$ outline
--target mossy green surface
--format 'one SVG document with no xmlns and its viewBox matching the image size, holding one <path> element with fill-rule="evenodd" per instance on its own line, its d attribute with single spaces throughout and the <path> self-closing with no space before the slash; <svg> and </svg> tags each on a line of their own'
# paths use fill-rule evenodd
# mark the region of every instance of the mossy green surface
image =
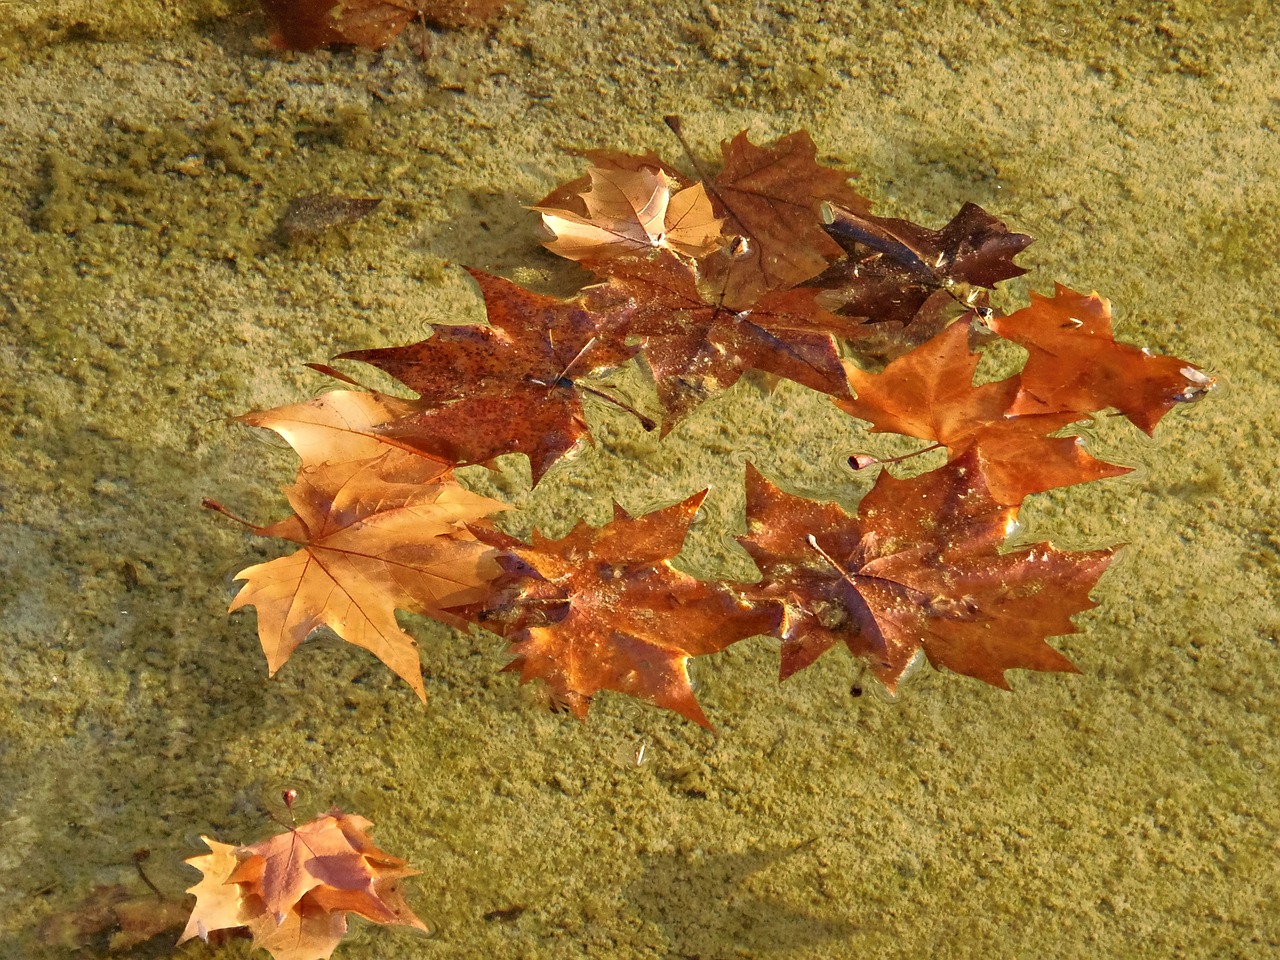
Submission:
<svg viewBox="0 0 1280 960">
<path fill-rule="evenodd" d="M 533 0 L 489 30 L 408 38 L 381 52 L 272 53 L 250 3 L 67 3 L 1 5 L 0 308 L 4 439 L 0 446 L 0 758 L 0 955 L 62 955 L 39 942 L 38 927 L 103 883 L 137 884 L 130 855 L 146 846 L 150 876 L 175 898 L 197 878 L 180 860 L 199 853 L 201 832 L 231 843 L 265 835 L 281 789 L 298 788 L 304 813 L 338 804 L 373 819 L 379 845 L 424 869 L 408 895 L 437 936 L 363 929 L 337 957 L 1261 957 L 1280 949 L 1276 720 L 1280 716 L 1277 283 L 1274 211 L 1280 208 L 1277 31 L 1265 5 L 1149 4 L 1143 13 L 1111 17 L 1090 4 L 725 2 L 579 4 Z M 1113 299 L 1119 336 L 1205 365 L 1224 385 L 1209 401 L 1171 413 L 1150 442 L 1121 422 L 1099 428 L 1096 449 L 1143 464 L 1137 476 L 1036 496 L 1023 511 L 1032 536 L 1074 546 L 1128 542 L 1076 634 L 1058 641 L 1081 675 L 1014 675 L 1014 694 L 924 670 L 895 703 L 848 695 L 855 670 L 839 652 L 779 686 L 774 648 L 758 639 L 695 666 L 698 691 L 717 733 L 606 694 L 583 724 L 547 712 L 536 691 L 503 674 L 500 644 L 416 620 L 429 698 L 426 706 L 367 653 L 332 640 L 312 640 L 269 682 L 251 614 L 227 618 L 230 573 L 279 551 L 199 508 L 207 494 L 260 521 L 280 515 L 294 460 L 226 418 L 312 395 L 323 382 L 301 365 L 349 349 L 419 340 L 432 322 L 474 321 L 484 314 L 456 262 L 564 293 L 582 276 L 541 249 L 526 205 L 581 168 L 573 148 L 654 149 L 680 159 L 660 117 L 669 112 L 705 151 L 744 127 L 758 140 L 806 126 L 827 158 L 855 167 L 877 211 L 939 225 L 970 199 L 1039 239 L 1020 259 L 1033 271 L 1002 294 L 1010 306 L 1057 280 Z M 690 569 L 750 575 L 750 562 L 731 545 L 746 458 L 800 491 L 855 500 L 861 484 L 839 466 L 854 444 L 882 443 L 798 387 L 768 395 L 746 382 L 658 443 L 629 421 L 593 405 L 599 445 L 550 474 L 532 498 L 518 457 L 473 482 L 527 507 L 511 528 L 561 533 L 580 518 L 603 522 L 613 497 L 638 512 L 713 486 L 686 556 Z M 290 246 L 273 235 L 290 199 L 315 192 L 384 198 L 368 219 Z M 184 956 L 246 956 L 245 947 L 192 945 Z"/>
</svg>

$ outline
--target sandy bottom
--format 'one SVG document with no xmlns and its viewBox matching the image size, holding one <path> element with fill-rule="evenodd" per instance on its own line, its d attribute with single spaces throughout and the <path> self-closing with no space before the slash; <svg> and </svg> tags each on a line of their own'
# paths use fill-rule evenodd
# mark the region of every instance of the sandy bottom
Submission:
<svg viewBox="0 0 1280 960">
<path fill-rule="evenodd" d="M 1090 4 L 529 2 L 491 31 L 407 36 L 383 53 L 275 54 L 264 45 L 262 20 L 247 3 L 123 3 L 108 16 L 87 2 L 0 5 L 0 359 L 0 571 L 0 924 L 11 956 L 39 955 L 38 927 L 103 884 L 139 885 L 130 858 L 141 847 L 156 885 L 180 899 L 202 832 L 231 843 L 265 836 L 282 788 L 298 788 L 304 814 L 337 804 L 373 819 L 380 844 L 424 869 L 408 893 L 436 936 L 360 928 L 338 957 L 1263 957 L 1280 948 L 1276 730 L 1280 684 L 1276 467 L 1280 176 L 1279 43 L 1262 1 L 1108 20 Z M 350 349 L 418 340 L 433 321 L 478 319 L 479 303 L 454 262 L 566 292 L 582 277 L 540 249 L 526 204 L 582 167 L 572 150 L 603 146 L 680 155 L 660 119 L 673 112 L 705 152 L 743 127 L 759 140 L 808 127 L 828 158 L 856 168 L 878 211 L 939 226 L 969 199 L 1037 237 L 1003 303 L 1060 282 L 1112 298 L 1120 337 L 1197 361 L 1224 381 L 1216 396 L 1167 417 L 1152 442 L 1113 420 L 1094 449 L 1143 466 L 1134 476 L 1037 497 L 1024 511 L 1033 534 L 1071 547 L 1128 542 L 1077 634 L 1058 641 L 1081 675 L 1015 675 L 1013 694 L 925 670 L 896 702 L 848 695 L 854 666 L 838 652 L 780 686 L 772 644 L 757 639 L 698 666 L 699 693 L 716 734 L 616 696 L 601 696 L 586 724 L 548 713 L 535 688 L 517 686 L 498 643 L 418 621 L 428 705 L 364 652 L 331 639 L 311 641 L 269 682 L 251 614 L 227 617 L 231 573 L 279 551 L 199 508 L 208 494 L 261 521 L 281 515 L 293 459 L 226 417 L 311 396 L 323 382 L 301 364 Z M 766 397 L 744 386 L 706 407 L 661 448 L 596 406 L 600 446 L 554 472 L 528 500 L 522 462 L 480 483 L 526 505 L 522 521 L 558 535 L 580 517 L 602 523 L 615 497 L 634 512 L 714 487 L 690 562 L 743 572 L 744 557 L 729 550 L 744 456 L 814 494 L 852 489 L 840 466 L 858 433 L 799 388 Z M 384 198 L 371 218 L 302 243 L 281 244 L 274 227 L 291 199 L 317 192 Z M 193 945 L 183 956 L 246 956 L 246 947 Z"/>
</svg>

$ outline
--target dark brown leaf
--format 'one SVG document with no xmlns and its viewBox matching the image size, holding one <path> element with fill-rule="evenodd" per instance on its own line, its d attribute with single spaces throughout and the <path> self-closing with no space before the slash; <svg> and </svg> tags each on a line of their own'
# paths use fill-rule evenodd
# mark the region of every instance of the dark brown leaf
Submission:
<svg viewBox="0 0 1280 960">
<path fill-rule="evenodd" d="M 892 359 L 933 335 L 939 329 L 928 322 L 932 316 L 950 320 L 943 309 L 949 300 L 972 306 L 985 304 L 986 298 L 980 288 L 991 288 L 1001 281 L 1026 273 L 1012 259 L 1032 242 L 1030 235 L 1010 233 L 1004 223 L 974 204 L 967 202 L 949 223 L 938 232 L 902 219 L 886 218 L 832 204 L 827 208 L 828 229 L 848 253 L 813 284 L 828 290 L 828 307 L 845 316 L 864 319 L 882 343 L 859 343 L 859 350 Z"/>
</svg>

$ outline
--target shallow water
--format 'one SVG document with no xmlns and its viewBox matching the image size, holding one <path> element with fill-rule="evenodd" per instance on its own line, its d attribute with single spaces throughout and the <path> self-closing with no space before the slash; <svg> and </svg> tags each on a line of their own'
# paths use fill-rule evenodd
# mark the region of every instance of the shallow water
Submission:
<svg viewBox="0 0 1280 960">
<path fill-rule="evenodd" d="M 383 53 L 274 54 L 250 5 L 125 3 L 109 15 L 73 0 L 1 9 L 0 301 L 7 437 L 0 450 L 0 634 L 2 638 L 0 955 L 67 954 L 37 941 L 39 926 L 104 884 L 138 885 L 131 854 L 146 847 L 149 876 L 174 899 L 197 878 L 181 861 L 200 852 L 200 833 L 233 843 L 265 836 L 288 786 L 305 814 L 337 804 L 373 819 L 379 844 L 423 869 L 408 897 L 436 934 L 362 928 L 336 956 L 471 957 L 1266 956 L 1279 948 L 1275 736 L 1280 676 L 1276 448 L 1280 145 L 1278 24 L 1262 2 L 1108 19 L 1090 5 L 702 3 L 582 5 L 532 1 L 492 30 L 433 35 L 424 59 L 412 32 Z M 270 681 L 250 614 L 226 617 L 230 573 L 279 551 L 199 508 L 209 495 L 260 521 L 280 516 L 293 459 L 225 418 L 312 395 L 322 382 L 301 365 L 345 350 L 418 340 L 432 321 L 483 315 L 456 262 L 564 293 L 582 278 L 540 248 L 527 204 L 582 167 L 571 149 L 604 146 L 679 155 L 660 118 L 673 112 L 705 149 L 745 127 L 758 140 L 807 127 L 827 157 L 856 168 L 878 212 L 941 225 L 968 199 L 1037 237 L 1004 304 L 1060 282 L 1112 298 L 1120 337 L 1200 363 L 1224 382 L 1208 401 L 1172 412 L 1149 442 L 1128 427 L 1106 429 L 1098 451 L 1141 461 L 1139 475 L 1038 496 L 1023 512 L 1033 535 L 1073 547 L 1128 542 L 1075 635 L 1056 641 L 1082 674 L 1013 675 L 1013 695 L 961 677 L 922 671 L 897 702 L 848 696 L 854 669 L 838 652 L 779 686 L 773 646 L 756 639 L 697 666 L 698 693 L 717 731 L 605 694 L 584 724 L 547 712 L 535 688 L 517 686 L 498 643 L 417 621 L 428 705 L 360 649 L 313 639 Z M 550 533 L 609 516 L 611 496 L 638 512 L 712 483 L 717 505 L 688 559 L 742 574 L 743 558 L 724 551 L 744 449 L 797 487 L 830 493 L 853 428 L 797 388 L 767 398 L 743 388 L 699 413 L 661 454 L 596 408 L 601 446 L 545 480 L 525 519 Z M 313 241 L 283 246 L 272 232 L 291 198 L 316 191 L 383 197 L 375 215 Z M 195 945 L 184 956 L 245 956 L 246 945 Z M 518 463 L 495 480 L 511 496 L 523 483 Z"/>
</svg>

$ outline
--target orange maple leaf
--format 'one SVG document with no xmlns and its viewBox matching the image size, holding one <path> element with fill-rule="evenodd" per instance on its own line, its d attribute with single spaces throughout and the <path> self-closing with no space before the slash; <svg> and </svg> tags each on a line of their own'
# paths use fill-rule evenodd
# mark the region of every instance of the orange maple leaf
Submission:
<svg viewBox="0 0 1280 960">
<path fill-rule="evenodd" d="M 508 575 L 495 586 L 508 589 L 499 606 L 475 614 L 476 623 L 508 636 L 515 659 L 506 669 L 520 671 L 522 683 L 541 678 L 577 717 L 585 718 L 594 695 L 601 690 L 619 691 L 672 710 L 705 727 L 710 725 L 695 698 L 686 667 L 691 658 L 714 653 L 743 638 L 767 632 L 777 624 L 776 612 L 739 599 L 722 586 L 694 579 L 670 565 L 703 498 L 705 490 L 677 504 L 634 519 L 617 505 L 613 521 L 598 530 L 580 522 L 566 537 L 552 542 L 535 533 L 531 546 L 503 534 L 481 532 L 485 540 L 509 551 Z"/>
<path fill-rule="evenodd" d="M 780 491 L 751 467 L 747 480 L 748 533 L 739 539 L 764 573 L 762 584 L 744 591 L 749 597 L 775 599 L 786 611 L 777 635 L 783 642 L 781 672 L 783 678 L 811 663 L 834 644 L 841 641 L 892 691 L 920 650 L 933 663 L 1007 689 L 1006 669 L 1076 671 L 1070 661 L 1044 641 L 1049 636 L 1075 632 L 1072 616 L 1095 605 L 1088 593 L 1115 554 L 1115 548 L 1066 553 L 1043 543 L 1006 552 L 1002 549 L 1018 510 L 998 503 L 988 494 L 977 451 L 972 450 L 941 468 L 904 480 L 883 471 L 852 518 L 835 504 L 809 501 Z"/>
<path fill-rule="evenodd" d="M 196 904 L 179 943 L 195 937 L 207 940 L 213 931 L 247 929 L 255 945 L 269 951 L 276 960 L 314 960 L 328 957 L 347 931 L 347 913 L 354 913 L 376 923 L 407 925 L 426 931 L 426 926 L 407 906 L 397 884 L 400 879 L 419 873 L 402 860 L 379 850 L 367 835 L 372 824 L 364 818 L 335 811 L 256 844 L 236 847 L 202 837 L 212 852 L 185 861 L 203 872 L 203 879 L 187 891 L 196 895 Z"/>
<path fill-rule="evenodd" d="M 414 639 L 397 625 L 394 612 L 398 608 L 458 624 L 447 608 L 475 602 L 485 595 L 485 584 L 499 573 L 492 549 L 477 541 L 466 526 L 508 507 L 470 492 L 453 480 L 448 465 L 364 432 L 400 410 L 401 400 L 337 390 L 310 402 L 247 415 L 245 421 L 278 431 L 303 458 L 296 483 L 285 491 L 296 513 L 286 519 L 264 527 L 243 522 L 260 535 L 293 540 L 304 547 L 291 555 L 245 568 L 235 578 L 246 582 L 229 607 L 232 611 L 251 605 L 257 607 L 260 638 L 272 676 L 316 629 L 327 625 L 343 639 L 371 651 L 426 700 Z M 205 505 L 238 519 L 212 500 Z"/>
<path fill-rule="evenodd" d="M 893 432 L 938 442 L 947 447 L 953 459 L 972 447 L 981 448 L 989 491 L 998 502 L 1016 506 L 1031 493 L 1127 473 L 1131 468 L 1110 464 L 1089 456 L 1076 436 L 1052 437 L 1048 435 L 1083 417 L 1075 411 L 1015 416 L 1007 415 L 1022 382 L 1018 376 L 974 386 L 973 379 L 981 355 L 969 349 L 969 322 L 962 318 L 932 339 L 889 363 L 882 372 L 872 375 L 847 362 L 846 371 L 857 398 L 834 400 L 841 409 L 873 424 L 873 432 Z"/>
<path fill-rule="evenodd" d="M 987 324 L 999 335 L 1025 347 L 1029 351 L 1018 394 L 1009 412 L 1016 415 L 1065 411 L 1088 412 L 1113 407 L 1149 435 L 1159 421 L 1174 406 L 1199 399 L 1214 387 L 1216 381 L 1191 363 L 1172 356 L 1156 355 L 1130 344 L 1114 341 L 1109 301 L 1095 293 L 1085 296 L 1057 283 L 1053 298 L 1031 292 L 1031 305 L 1006 317 L 992 317 Z"/>
<path fill-rule="evenodd" d="M 752 144 L 744 131 L 722 144 L 723 166 L 708 188 L 716 203 L 716 213 L 725 218 L 724 233 L 738 235 L 742 240 L 701 261 L 707 281 L 720 292 L 723 305 L 736 309 L 747 308 L 766 291 L 790 288 L 819 274 L 845 251 L 824 229 L 823 205 L 832 204 L 854 211 L 867 211 L 869 202 L 847 184 L 854 172 L 817 164 L 815 143 L 806 131 L 798 131 L 763 146 Z"/>
</svg>

